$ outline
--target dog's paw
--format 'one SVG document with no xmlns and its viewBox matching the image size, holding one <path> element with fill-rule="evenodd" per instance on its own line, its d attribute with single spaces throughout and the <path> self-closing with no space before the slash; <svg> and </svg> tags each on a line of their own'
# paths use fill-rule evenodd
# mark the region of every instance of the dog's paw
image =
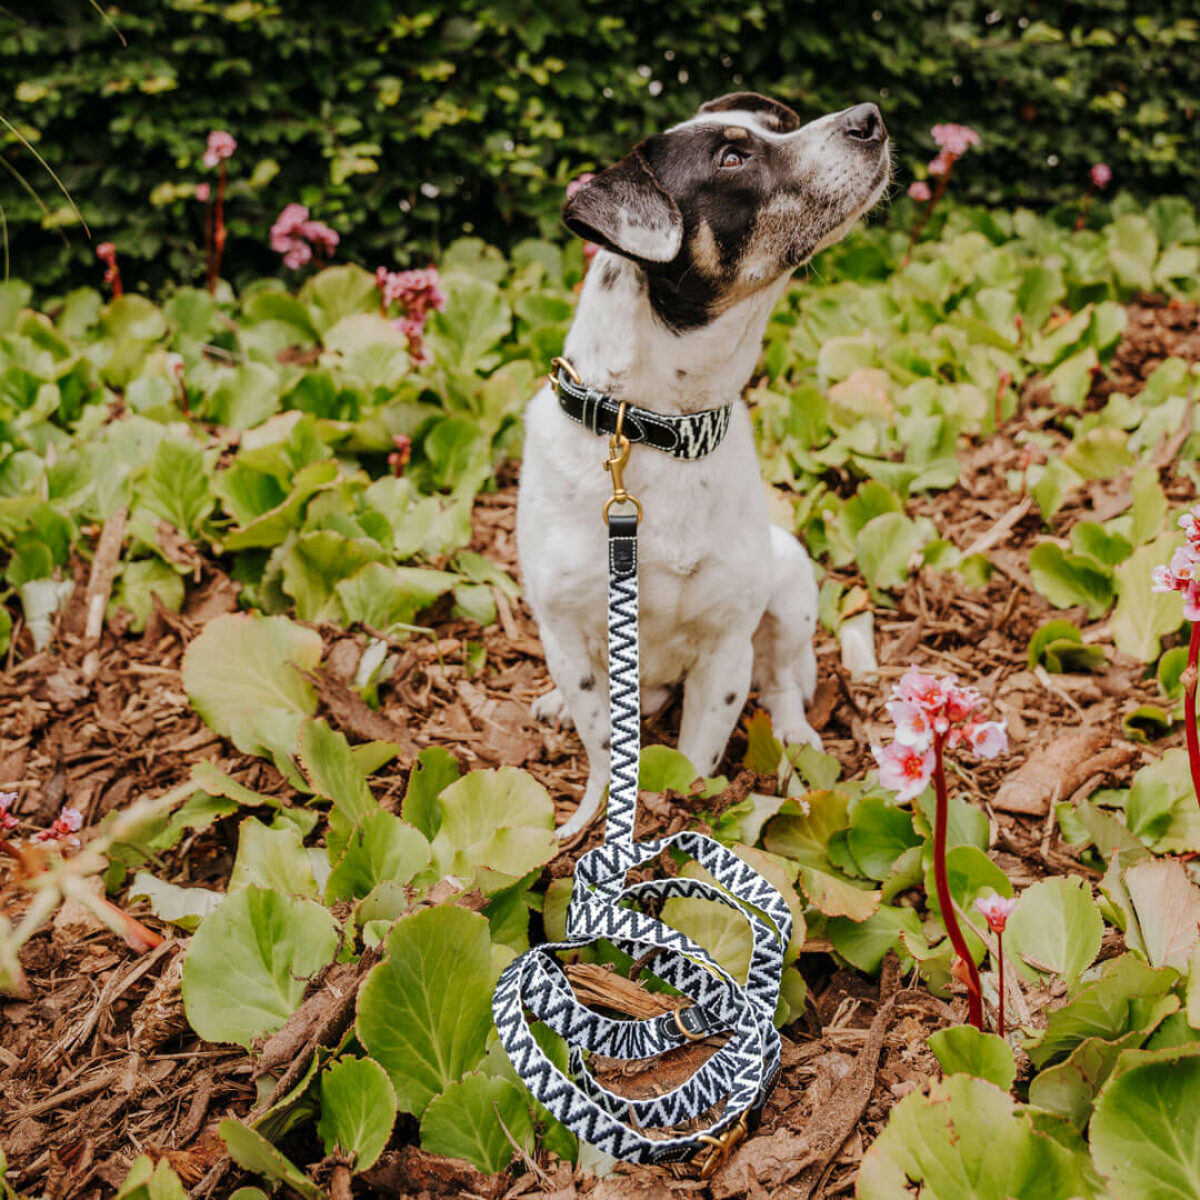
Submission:
<svg viewBox="0 0 1200 1200">
<path fill-rule="evenodd" d="M 796 745 L 807 745 L 819 751 L 823 751 L 823 744 L 821 736 L 805 721 L 801 723 L 794 723 L 790 728 L 778 729 L 774 730 L 775 737 L 785 746 Z"/>
<path fill-rule="evenodd" d="M 561 728 L 572 728 L 573 724 L 560 690 L 555 688 L 534 700 L 531 707 L 533 715 L 539 722 Z"/>
</svg>

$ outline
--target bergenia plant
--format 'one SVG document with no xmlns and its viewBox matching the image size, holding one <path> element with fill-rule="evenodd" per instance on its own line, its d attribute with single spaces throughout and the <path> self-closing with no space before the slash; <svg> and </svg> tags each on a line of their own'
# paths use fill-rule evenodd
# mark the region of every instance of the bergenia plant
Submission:
<svg viewBox="0 0 1200 1200">
<path fill-rule="evenodd" d="M 1200 504 L 1179 518 L 1179 525 L 1185 533 L 1185 544 L 1175 550 L 1169 563 L 1155 567 L 1152 574 L 1153 590 L 1157 592 L 1180 592 L 1184 598 L 1183 616 L 1191 625 L 1186 667 L 1181 677 L 1184 692 L 1185 734 L 1190 770 L 1195 794 L 1200 802 L 1200 735 L 1197 730 L 1197 707 L 1196 703 L 1198 662 L 1200 658 Z"/>
<path fill-rule="evenodd" d="M 205 169 L 219 168 L 215 203 L 208 215 L 209 224 L 206 233 L 206 243 L 208 247 L 207 282 L 209 293 L 215 293 L 227 234 L 224 222 L 224 204 L 227 180 L 227 161 L 236 152 L 237 142 L 227 131 L 212 131 L 209 135 L 202 161 Z"/>
<path fill-rule="evenodd" d="M 99 260 L 106 265 L 104 281 L 111 289 L 113 298 L 118 298 L 124 293 L 118 264 L 115 244 L 111 242 L 105 242 L 97 246 L 96 255 Z"/>
<path fill-rule="evenodd" d="M 991 931 L 995 934 L 997 947 L 996 962 L 998 981 L 998 999 L 997 1032 L 1002 1039 L 1005 1035 L 1005 986 L 1003 944 L 1003 936 L 1007 922 L 1016 906 L 1017 900 L 994 894 L 976 900 L 975 907 L 984 916 Z"/>
<path fill-rule="evenodd" d="M 1112 172 L 1110 167 L 1102 162 L 1093 164 L 1089 171 L 1089 186 L 1083 198 L 1075 226 L 1075 232 L 1082 230 L 1084 226 L 1088 209 L 1096 192 L 1105 189 L 1112 179 Z"/>
<path fill-rule="evenodd" d="M 911 666 L 894 689 L 886 708 L 897 729 L 894 742 L 886 748 L 872 747 L 882 786 L 896 792 L 898 801 L 908 802 L 922 794 L 932 779 L 935 789 L 935 809 L 933 863 L 938 902 L 950 941 L 965 973 L 970 1023 L 982 1031 L 982 995 L 978 971 L 957 920 L 948 881 L 946 860 L 949 801 L 945 772 L 945 752 L 962 749 L 989 760 L 1007 751 L 1007 735 L 1003 722 L 979 720 L 977 713 L 984 701 L 976 689 L 961 685 L 954 676 L 942 678 L 924 674 Z"/>
<path fill-rule="evenodd" d="M 383 267 L 376 268 L 376 285 L 380 295 L 380 314 L 386 318 L 393 303 L 403 308 L 403 315 L 397 318 L 393 324 L 407 337 L 410 357 L 415 365 L 424 365 L 432 360 L 424 341 L 425 328 L 431 312 L 445 309 L 446 301 L 437 269 L 432 266 L 425 269 L 392 272 Z"/>
<path fill-rule="evenodd" d="M 289 203 L 282 211 L 270 231 L 270 248 L 283 256 L 284 265 L 292 270 L 298 270 L 313 260 L 315 255 L 318 259 L 329 260 L 340 241 L 340 234 L 322 222 L 311 219 L 309 209 L 297 203 Z"/>
<path fill-rule="evenodd" d="M 905 266 L 909 262 L 913 250 L 936 205 L 946 190 L 955 162 L 973 146 L 981 144 L 978 132 L 967 126 L 953 123 L 943 123 L 932 126 L 931 135 L 940 152 L 928 164 L 928 174 L 937 181 L 932 191 L 927 182 L 919 180 L 909 186 L 908 195 L 917 202 L 924 205 L 915 222 L 911 233 L 909 246 L 904 259 Z"/>
</svg>

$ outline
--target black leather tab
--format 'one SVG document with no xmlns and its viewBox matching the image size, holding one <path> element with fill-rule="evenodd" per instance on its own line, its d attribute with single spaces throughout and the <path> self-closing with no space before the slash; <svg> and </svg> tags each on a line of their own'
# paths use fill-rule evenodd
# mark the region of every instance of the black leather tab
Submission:
<svg viewBox="0 0 1200 1200">
<path fill-rule="evenodd" d="M 637 536 L 638 518 L 636 513 L 624 514 L 613 511 L 608 515 L 610 570 L 615 579 L 626 579 L 635 577 L 637 572 Z"/>
</svg>

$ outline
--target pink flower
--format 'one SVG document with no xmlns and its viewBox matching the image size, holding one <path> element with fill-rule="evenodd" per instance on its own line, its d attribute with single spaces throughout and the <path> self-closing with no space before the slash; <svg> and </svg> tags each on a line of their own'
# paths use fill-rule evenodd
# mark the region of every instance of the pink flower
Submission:
<svg viewBox="0 0 1200 1200">
<path fill-rule="evenodd" d="M 933 725 L 923 705 L 897 698 L 889 701 L 886 706 L 889 715 L 896 726 L 896 740 L 901 744 L 923 752 L 932 743 Z"/>
<path fill-rule="evenodd" d="M 96 257 L 101 261 L 107 264 L 111 267 L 115 265 L 117 251 L 114 243 L 110 242 L 100 243 L 96 248 Z"/>
<path fill-rule="evenodd" d="M 284 263 L 289 269 L 297 270 L 312 261 L 314 248 L 324 257 L 330 255 L 340 242 L 340 235 L 323 222 L 311 220 L 308 207 L 295 203 L 289 203 L 283 209 L 270 230 L 270 247 L 276 252 L 282 254 Z"/>
<path fill-rule="evenodd" d="M 1189 540 L 1186 545 L 1176 548 L 1169 563 L 1155 567 L 1152 572 L 1152 590 L 1159 593 L 1177 591 L 1184 595 L 1184 618 L 1192 622 L 1200 622 L 1200 549 Z M 1180 522 L 1191 519 L 1192 523 L 1184 527 L 1190 539 L 1195 528 L 1193 514 L 1187 514 Z"/>
<path fill-rule="evenodd" d="M 944 176 L 948 174 L 954 161 L 954 156 L 946 152 L 942 152 L 929 162 L 928 169 L 930 175 L 938 177 Z"/>
<path fill-rule="evenodd" d="M 935 754 L 932 748 L 922 751 L 897 741 L 884 749 L 872 745 L 872 753 L 879 767 L 880 785 L 887 789 L 896 792 L 898 801 L 903 803 L 913 799 L 924 791 L 932 775 L 935 763 Z"/>
<path fill-rule="evenodd" d="M 19 820 L 9 811 L 18 798 L 18 792 L 0 792 L 0 836 L 18 828 Z"/>
<path fill-rule="evenodd" d="M 304 222 L 300 228 L 300 236 L 305 239 L 311 244 L 317 246 L 326 254 L 331 254 L 340 242 L 340 235 L 330 227 L 322 222 L 310 220 Z"/>
<path fill-rule="evenodd" d="M 68 807 L 64 807 L 59 816 L 47 830 L 38 831 L 33 840 L 45 842 L 54 841 L 72 848 L 79 846 L 79 839 L 74 836 L 82 826 L 82 816 L 78 811 Z"/>
<path fill-rule="evenodd" d="M 423 365 L 433 360 L 423 341 L 424 330 L 431 312 L 444 310 L 446 303 L 446 297 L 440 286 L 440 277 L 435 267 L 393 273 L 380 266 L 376 272 L 376 285 L 381 295 L 381 310 L 384 314 L 392 303 L 401 304 L 405 314 L 395 320 L 395 327 L 405 335 L 409 343 L 410 356 L 416 365 Z"/>
<path fill-rule="evenodd" d="M 280 253 L 285 253 L 290 247 L 291 240 L 297 237 L 302 226 L 309 218 L 309 209 L 296 203 L 289 203 L 283 209 L 270 229 L 270 244 L 272 249 Z"/>
<path fill-rule="evenodd" d="M 1008 751 L 1008 742 L 1006 729 L 1004 723 L 993 721 L 971 723 L 963 729 L 964 740 L 977 757 L 990 760 Z"/>
<path fill-rule="evenodd" d="M 917 180 L 913 182 L 909 187 L 907 191 L 908 196 L 918 202 L 928 202 L 931 198 L 932 194 L 928 184 L 924 181 Z"/>
<path fill-rule="evenodd" d="M 1107 164 L 1101 162 L 1093 165 L 1089 172 L 1092 185 L 1098 189 L 1104 189 L 1112 179 L 1112 172 L 1110 168 Z"/>
<path fill-rule="evenodd" d="M 209 183 L 201 183 L 196 186 L 195 192 L 195 196 L 198 201 L 205 203 L 209 201 L 211 192 Z"/>
<path fill-rule="evenodd" d="M 974 906 L 985 918 L 993 933 L 1002 934 L 1005 930 L 1007 922 L 1017 904 L 1017 900 L 1003 897 L 994 893 L 989 896 L 977 899 Z"/>
<path fill-rule="evenodd" d="M 229 133 L 222 131 L 212 131 L 208 136 L 206 150 L 202 159 L 203 165 L 210 169 L 216 166 L 221 162 L 230 158 L 238 147 L 236 141 Z"/>
<path fill-rule="evenodd" d="M 1178 521 L 1178 525 L 1184 532 L 1188 543 L 1200 551 L 1200 506 L 1196 506 L 1191 512 L 1183 514 Z"/>
<path fill-rule="evenodd" d="M 397 434 L 392 436 L 396 449 L 388 455 L 388 465 L 396 477 L 401 477 L 411 458 L 412 445 L 411 438 L 406 435 Z"/>
<path fill-rule="evenodd" d="M 971 146 L 980 144 L 979 134 L 970 127 L 952 123 L 944 123 L 932 126 L 931 135 L 936 145 L 943 151 L 956 158 L 967 152 Z"/>
<path fill-rule="evenodd" d="M 576 178 L 568 182 L 566 186 L 566 195 L 569 200 L 586 184 L 595 178 L 595 174 L 591 172 L 585 172 Z"/>
<path fill-rule="evenodd" d="M 585 258 L 589 260 L 594 258 L 601 248 L 597 243 L 591 242 L 585 242 L 583 246 L 583 254 Z"/>
</svg>

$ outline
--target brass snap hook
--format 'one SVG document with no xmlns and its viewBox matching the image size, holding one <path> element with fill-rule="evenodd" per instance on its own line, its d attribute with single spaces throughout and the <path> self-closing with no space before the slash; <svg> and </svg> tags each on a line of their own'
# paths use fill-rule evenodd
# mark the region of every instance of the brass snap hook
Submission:
<svg viewBox="0 0 1200 1200">
<path fill-rule="evenodd" d="M 726 1164 L 734 1151 L 749 1135 L 745 1113 L 739 1120 L 718 1136 L 701 1135 L 698 1140 L 711 1148 L 700 1163 L 700 1178 L 707 1180 Z"/>
<path fill-rule="evenodd" d="M 565 370 L 575 385 L 581 385 L 581 378 L 571 363 L 565 357 L 557 356 L 552 358 L 551 365 L 552 369 L 548 377 L 552 389 L 557 393 L 558 389 L 558 369 Z"/>
<path fill-rule="evenodd" d="M 631 443 L 623 433 L 623 424 L 627 402 L 622 401 L 619 407 L 615 430 L 609 440 L 609 457 L 603 465 L 611 473 L 613 484 L 613 494 L 606 502 L 603 510 L 604 520 L 608 519 L 609 511 L 612 505 L 629 502 L 635 506 L 639 523 L 643 515 L 642 505 L 638 499 L 626 490 L 623 479 L 623 470 L 629 459 L 631 451 Z"/>
</svg>

